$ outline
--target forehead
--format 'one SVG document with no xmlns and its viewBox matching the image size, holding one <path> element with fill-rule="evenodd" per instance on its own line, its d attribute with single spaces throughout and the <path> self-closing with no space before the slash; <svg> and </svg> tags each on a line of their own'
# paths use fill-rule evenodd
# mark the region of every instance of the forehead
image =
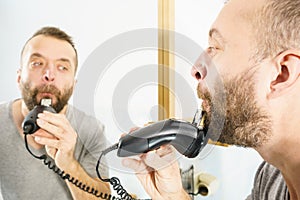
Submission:
<svg viewBox="0 0 300 200">
<path fill-rule="evenodd" d="M 236 42 L 243 43 L 244 40 L 249 39 L 253 32 L 253 17 L 255 13 L 262 3 L 263 0 L 251 0 L 251 3 L 247 0 L 229 0 L 225 5 L 212 26 L 212 29 L 217 29 L 225 39 L 231 42 Z"/>
<path fill-rule="evenodd" d="M 48 59 L 56 60 L 62 58 L 70 60 L 72 65 L 75 66 L 76 53 L 72 46 L 66 41 L 54 38 L 55 37 L 46 36 L 42 35 L 38 35 L 28 41 L 24 48 L 22 57 L 24 58 L 22 59 L 30 58 L 31 55 L 35 54 L 39 54 Z"/>
</svg>

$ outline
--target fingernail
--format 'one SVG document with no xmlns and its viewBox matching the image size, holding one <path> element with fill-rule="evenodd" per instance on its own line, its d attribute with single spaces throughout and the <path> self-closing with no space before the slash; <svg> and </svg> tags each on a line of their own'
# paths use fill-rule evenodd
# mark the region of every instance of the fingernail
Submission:
<svg viewBox="0 0 300 200">
<path fill-rule="evenodd" d="M 44 124 L 44 121 L 40 119 L 37 119 L 37 123 L 40 124 Z"/>
<path fill-rule="evenodd" d="M 38 136 L 36 136 L 34 137 L 35 141 L 40 141 L 42 139 Z"/>
<path fill-rule="evenodd" d="M 44 117 L 46 115 L 42 113 L 40 113 L 39 112 L 38 117 Z"/>
</svg>

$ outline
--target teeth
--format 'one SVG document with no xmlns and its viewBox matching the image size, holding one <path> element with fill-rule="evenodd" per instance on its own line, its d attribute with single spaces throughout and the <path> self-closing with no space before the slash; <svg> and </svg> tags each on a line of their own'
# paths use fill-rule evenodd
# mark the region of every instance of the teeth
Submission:
<svg viewBox="0 0 300 200">
<path fill-rule="evenodd" d="M 41 101 L 41 105 L 46 106 L 51 106 L 52 100 L 50 99 L 42 99 Z"/>
</svg>

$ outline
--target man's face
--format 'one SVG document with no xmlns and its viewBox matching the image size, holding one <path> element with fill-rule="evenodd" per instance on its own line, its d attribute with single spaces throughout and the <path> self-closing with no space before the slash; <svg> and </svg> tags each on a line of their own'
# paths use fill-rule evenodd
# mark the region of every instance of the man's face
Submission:
<svg viewBox="0 0 300 200">
<path fill-rule="evenodd" d="M 31 39 L 26 45 L 23 52 L 21 61 L 22 67 L 18 74 L 18 82 L 22 97 L 28 109 L 31 110 L 36 105 L 40 104 L 41 99 L 47 98 L 52 100 L 52 105 L 57 112 L 61 111 L 67 103 L 72 94 L 75 81 L 74 77 L 75 75 L 75 52 L 72 47 L 68 42 L 50 37 L 40 35 Z"/>
<path fill-rule="evenodd" d="M 255 48 L 254 37 L 251 33 L 251 26 L 249 18 L 254 7 L 260 5 L 254 3 L 250 5 L 245 0 L 231 0 L 223 9 L 213 25 L 209 35 L 209 47 L 205 53 L 201 55 L 192 70 L 193 76 L 199 81 L 198 90 L 198 96 L 204 100 L 203 105 L 208 114 L 207 122 L 210 123 L 209 129 L 211 130 L 210 137 L 224 143 L 248 147 L 258 147 L 270 138 L 271 132 L 271 120 L 267 113 L 259 103 L 261 98 L 257 89 L 261 87 L 259 81 L 260 67 L 263 63 L 256 63 L 252 58 Z M 223 121 L 220 119 L 224 117 L 224 127 L 220 127 L 219 121 Z M 213 82 L 213 84 L 206 84 L 209 82 Z M 222 80 L 221 82 L 215 80 Z"/>
</svg>

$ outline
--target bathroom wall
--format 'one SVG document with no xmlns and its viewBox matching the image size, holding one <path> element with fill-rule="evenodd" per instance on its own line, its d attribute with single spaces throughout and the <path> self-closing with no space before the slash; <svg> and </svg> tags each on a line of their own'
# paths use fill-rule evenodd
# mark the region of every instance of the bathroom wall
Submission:
<svg viewBox="0 0 300 200">
<path fill-rule="evenodd" d="M 25 1 L 9 0 L 1 0 L 0 5 L 0 24 L 1 28 L 0 37 L 0 70 L 0 102 L 7 101 L 20 97 L 16 82 L 16 71 L 20 66 L 19 59 L 21 49 L 28 38 L 40 27 L 49 25 L 57 26 L 73 36 L 79 55 L 79 69 L 77 75 L 78 81 L 74 95 L 70 102 L 76 106 L 95 116 L 105 124 L 108 143 L 115 143 L 123 132 L 127 132 L 132 126 L 142 126 L 148 122 L 157 120 L 157 112 L 159 108 L 157 104 L 157 79 L 156 75 L 157 55 L 157 36 L 156 32 L 157 24 L 157 1 L 143 0 L 89 0 L 85 1 L 73 0 L 60 1 L 56 0 L 47 1 L 29 0 Z M 176 79 L 174 92 L 176 96 L 176 117 L 186 119 L 192 117 L 197 106 L 197 100 L 194 92 L 197 83 L 190 77 L 190 69 L 200 50 L 206 47 L 209 27 L 224 4 L 221 0 L 212 1 L 208 0 L 175 0 L 175 30 L 176 34 L 175 53 Z M 195 165 L 195 173 L 206 172 L 217 177 L 219 183 L 219 187 L 212 196 L 206 197 L 198 196 L 194 199 L 220 199 L 225 200 L 244 199 L 250 192 L 255 170 L 261 160 L 257 153 L 251 150 L 234 147 L 222 147 L 209 145 L 197 158 L 191 160 L 180 158 L 181 167 L 185 169 L 191 165 Z M 133 173 L 121 166 L 120 159 L 116 158 L 115 154 L 111 153 L 108 157 L 112 176 L 118 176 L 126 189 L 142 198 L 147 196 Z"/>
</svg>

